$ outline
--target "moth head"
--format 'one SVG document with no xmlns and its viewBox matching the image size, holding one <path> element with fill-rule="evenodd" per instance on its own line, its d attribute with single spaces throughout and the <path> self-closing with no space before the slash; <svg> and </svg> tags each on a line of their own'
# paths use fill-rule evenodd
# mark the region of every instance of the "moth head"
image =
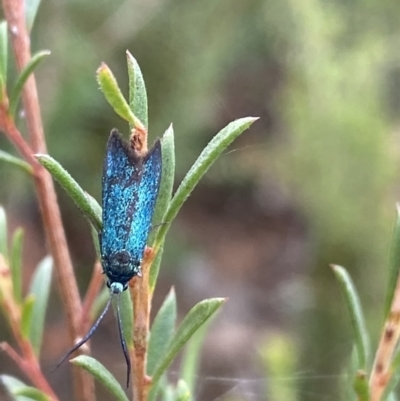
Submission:
<svg viewBox="0 0 400 401">
<path fill-rule="evenodd" d="M 105 270 L 110 270 L 114 272 L 118 272 L 123 273 L 131 272 L 133 270 L 135 271 L 140 264 L 140 261 L 138 261 L 134 258 L 131 255 L 127 250 L 121 250 L 108 256 L 103 256 L 103 261 L 105 264 Z"/>
<path fill-rule="evenodd" d="M 114 253 L 113 257 L 113 263 L 121 267 L 122 268 L 129 267 L 132 263 L 132 258 L 129 252 L 125 250 L 121 250 L 121 251 Z"/>
<path fill-rule="evenodd" d="M 128 283 L 125 283 L 113 282 L 110 280 L 108 280 L 107 283 L 107 287 L 111 289 L 110 290 L 111 294 L 119 294 L 126 290 L 128 287 Z"/>
<path fill-rule="evenodd" d="M 112 254 L 108 255 L 102 257 L 103 267 L 104 272 L 107 276 L 111 284 L 112 283 L 116 282 L 119 283 L 126 283 L 133 277 L 140 274 L 140 265 L 141 261 L 131 256 L 131 253 L 124 249 L 122 249 Z"/>
</svg>

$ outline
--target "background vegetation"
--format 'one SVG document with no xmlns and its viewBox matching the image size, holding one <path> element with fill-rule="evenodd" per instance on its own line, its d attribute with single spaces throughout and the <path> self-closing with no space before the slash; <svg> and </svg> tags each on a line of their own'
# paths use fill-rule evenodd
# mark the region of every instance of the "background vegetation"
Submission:
<svg viewBox="0 0 400 401">
<path fill-rule="evenodd" d="M 237 117 L 253 115 L 262 117 L 211 170 L 185 206 L 168 239 L 156 300 L 160 303 L 173 283 L 185 313 L 194 302 L 209 296 L 226 296 L 230 298 L 212 327 L 203 355 L 198 387 L 198 399 L 245 400 L 337 400 L 340 381 L 352 346 L 347 312 L 328 263 L 346 265 L 358 287 L 376 342 L 382 322 L 384 278 L 398 189 L 398 122 L 400 76 L 398 12 L 400 7 L 397 1 L 245 0 L 221 0 L 85 1 L 50 2 L 43 0 L 33 34 L 33 49 L 50 49 L 53 55 L 36 71 L 49 151 L 87 191 L 99 199 L 105 142 L 111 127 L 126 129 L 100 95 L 94 73 L 101 61 L 107 61 L 117 76 L 122 88 L 126 87 L 125 49 L 129 49 L 139 62 L 148 88 L 150 138 L 160 136 L 172 121 L 174 125 L 177 160 L 177 183 L 215 132 Z M 45 253 L 43 235 L 32 186 L 19 170 L 0 164 L 0 198 L 14 226 L 23 225 L 27 230 L 24 260 L 26 278 Z M 90 278 L 94 255 L 89 230 L 70 200 L 60 189 L 59 198 L 76 269 L 83 289 Z M 49 311 L 44 362 L 50 367 L 66 347 L 59 301 L 54 301 Z M 117 348 L 114 326 L 110 321 L 93 340 L 94 353 L 123 376 L 124 367 Z M 49 378 L 54 386 L 66 386 L 67 365 Z M 1 372 L 11 363 L 0 353 Z M 11 149 L 6 139 L 0 136 L 0 149 Z M 283 351 L 273 356 L 270 349 Z M 279 349 L 278 336 L 284 342 Z"/>
</svg>

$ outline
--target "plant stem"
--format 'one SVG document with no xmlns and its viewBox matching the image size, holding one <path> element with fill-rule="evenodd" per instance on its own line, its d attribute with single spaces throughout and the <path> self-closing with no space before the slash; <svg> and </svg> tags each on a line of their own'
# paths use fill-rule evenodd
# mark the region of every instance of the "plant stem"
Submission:
<svg viewBox="0 0 400 401">
<path fill-rule="evenodd" d="M 380 339 L 373 366 L 369 382 L 370 390 L 370 401 L 380 401 L 391 376 L 391 363 L 400 338 L 400 278 L 399 276 L 397 283 L 390 311 L 385 322 L 384 328 Z"/>
<path fill-rule="evenodd" d="M 43 219 L 48 244 L 55 263 L 60 291 L 66 312 L 69 332 L 70 342 L 75 343 L 76 339 L 80 337 L 80 327 L 81 305 L 79 294 L 68 249 L 59 209 L 52 179 L 49 173 L 37 163 L 33 165 L 35 173 L 35 184 Z M 21 71 L 31 58 L 30 45 L 30 38 L 25 23 L 24 0 L 3 0 L 3 11 L 9 26 L 14 54 L 18 71 Z M 35 79 L 32 74 L 25 84 L 22 97 L 32 150 L 36 153 L 46 153 L 46 147 Z M 82 370 L 73 368 L 74 386 L 75 395 L 77 400 L 88 401 L 94 400 L 94 386 L 93 379 Z"/>
<path fill-rule="evenodd" d="M 134 367 L 134 395 L 133 399 L 136 401 L 147 401 L 149 389 L 151 382 L 151 378 L 146 373 L 148 340 L 149 328 L 151 305 L 150 301 L 149 280 L 150 267 L 154 259 L 154 251 L 150 248 L 146 248 L 142 264 L 142 277 L 136 277 L 131 280 L 130 287 L 134 310 L 134 333 L 133 335 L 134 349 L 132 356 Z"/>
<path fill-rule="evenodd" d="M 36 387 L 48 396 L 51 401 L 58 401 L 58 398 L 52 389 L 43 375 L 36 357 L 31 346 L 29 342 L 25 341 L 24 342 L 22 345 L 24 353 L 24 357 L 21 357 L 8 343 L 4 342 L 0 344 L 1 349 L 15 362 L 22 372 L 24 372 L 26 375 Z"/>
</svg>

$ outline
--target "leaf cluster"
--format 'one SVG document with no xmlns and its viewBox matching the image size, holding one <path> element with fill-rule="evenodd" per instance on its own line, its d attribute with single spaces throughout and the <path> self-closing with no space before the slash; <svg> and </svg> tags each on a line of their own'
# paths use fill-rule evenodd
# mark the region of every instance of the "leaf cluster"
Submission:
<svg viewBox="0 0 400 401">
<path fill-rule="evenodd" d="M 147 353 L 143 357 L 147 378 L 143 377 L 142 385 L 147 387 L 145 392 L 147 400 L 154 400 L 158 397 L 167 400 L 188 400 L 192 398 L 201 345 L 209 322 L 224 302 L 225 298 L 213 298 L 202 301 L 195 305 L 178 325 L 177 320 L 177 303 L 174 288 L 170 291 L 152 323 L 149 332 L 138 338 L 134 309 L 138 306 L 133 303 L 137 290 L 125 292 L 121 300 L 121 314 L 127 345 L 132 354 L 139 341 L 144 341 Z M 52 259 L 48 256 L 39 264 L 32 278 L 29 291 L 23 297 L 21 288 L 22 276 L 22 251 L 23 231 L 19 228 L 14 234 L 10 247 L 7 243 L 7 222 L 4 210 L 0 208 L 0 268 L 5 274 L 0 275 L 0 303 L 15 337 L 22 347 L 31 347 L 36 357 L 28 362 L 35 366 L 39 359 L 52 275 Z M 232 141 L 254 122 L 256 118 L 242 118 L 231 123 L 219 132 L 205 148 L 173 194 L 175 165 L 174 134 L 172 124 L 165 132 L 161 139 L 162 153 L 162 178 L 153 221 L 154 228 L 148 240 L 147 259 L 148 276 L 143 278 L 142 290 L 147 294 L 144 302 L 150 304 L 157 281 L 166 234 L 183 204 L 202 177 Z M 120 117 L 127 121 L 131 135 L 141 135 L 147 148 L 148 107 L 146 89 L 142 73 L 134 57 L 127 51 L 127 64 L 129 80 L 129 101 L 125 99 L 111 70 L 103 62 L 96 73 L 100 88 L 109 104 Z M 99 258 L 98 233 L 102 227 L 102 209 L 98 202 L 80 186 L 58 161 L 47 154 L 35 154 L 36 161 L 48 171 L 75 203 L 90 225 L 94 244 Z M 1 103 L 10 118 L 14 119 L 24 85 L 34 70 L 49 52 L 45 51 L 36 54 L 21 72 L 9 96 L 7 90 L 7 26 L 4 21 L 0 26 L 0 85 Z M 80 355 L 70 362 L 84 369 L 110 391 L 116 400 L 128 400 L 127 394 L 111 373 L 98 361 L 90 356 Z M 57 399 L 53 392 L 45 386 L 39 390 L 7 375 L 1 375 L 1 381 L 14 400 L 52 400 Z M 94 321 L 110 294 L 105 289 L 96 293 L 91 302 L 86 305 L 88 320 Z M 188 345 L 182 361 L 182 369 L 176 385 L 169 383 L 166 374 L 169 366 L 185 345 Z M 21 168 L 26 172 L 33 174 L 32 164 L 0 150 L 0 159 Z M 94 271 L 93 284 L 98 278 L 98 272 Z M 33 19 L 32 14 L 27 20 L 31 26 Z M 150 379 L 150 385 L 143 382 Z"/>
</svg>

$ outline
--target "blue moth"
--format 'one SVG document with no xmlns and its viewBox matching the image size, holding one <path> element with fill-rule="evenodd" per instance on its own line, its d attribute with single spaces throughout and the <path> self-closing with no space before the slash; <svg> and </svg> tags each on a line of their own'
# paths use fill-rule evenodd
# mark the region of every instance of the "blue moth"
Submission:
<svg viewBox="0 0 400 401">
<path fill-rule="evenodd" d="M 57 367 L 91 337 L 108 310 L 115 295 L 117 302 L 117 319 L 121 344 L 127 365 L 127 387 L 129 387 L 131 364 L 129 354 L 123 334 L 120 313 L 120 294 L 128 288 L 129 281 L 135 276 L 141 276 L 141 264 L 152 222 L 153 215 L 160 185 L 162 165 L 161 145 L 158 139 L 145 156 L 142 156 L 126 142 L 115 128 L 111 133 L 107 145 L 103 169 L 102 188 L 102 215 L 103 225 L 99 238 L 103 272 L 107 277 L 107 284 L 111 295 L 102 313 L 87 334 L 72 348 L 65 354 L 58 364 Z"/>
</svg>

